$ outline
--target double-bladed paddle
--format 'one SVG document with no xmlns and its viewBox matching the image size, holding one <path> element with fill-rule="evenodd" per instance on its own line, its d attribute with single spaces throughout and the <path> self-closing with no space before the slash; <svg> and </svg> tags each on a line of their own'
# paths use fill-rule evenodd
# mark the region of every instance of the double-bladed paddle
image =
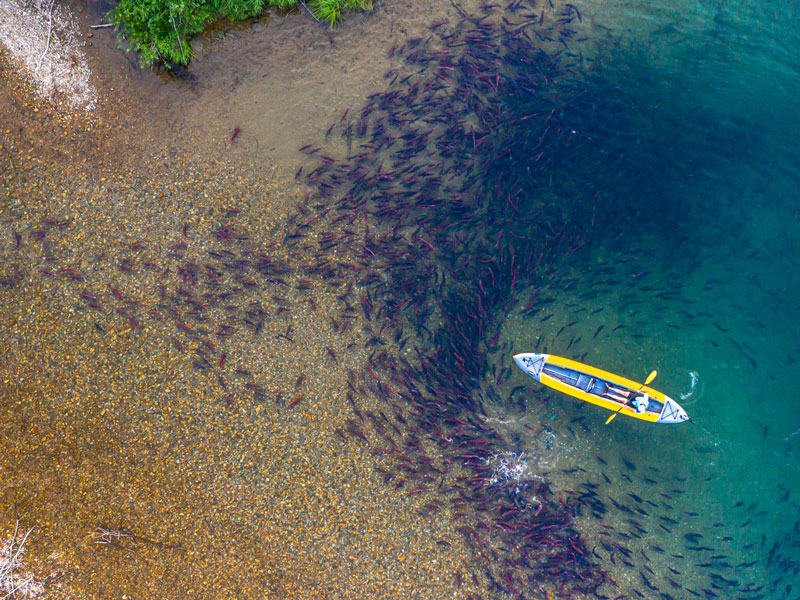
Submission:
<svg viewBox="0 0 800 600">
<path fill-rule="evenodd" d="M 640 391 L 643 387 L 647 385 L 653 381 L 657 375 L 657 370 L 653 370 L 648 376 L 645 381 L 640 387 L 637 391 Z M 624 402 L 621 407 L 617 411 L 613 413 L 608 418 L 605 423 L 607 425 L 616 417 L 625 405 Z"/>
</svg>

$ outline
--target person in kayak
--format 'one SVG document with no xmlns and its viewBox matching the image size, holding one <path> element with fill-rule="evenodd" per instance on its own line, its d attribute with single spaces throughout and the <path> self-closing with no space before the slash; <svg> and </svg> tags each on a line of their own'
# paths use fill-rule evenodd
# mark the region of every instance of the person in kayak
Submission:
<svg viewBox="0 0 800 600">
<path fill-rule="evenodd" d="M 643 392 L 643 393 L 635 398 L 631 403 L 637 414 L 641 414 L 646 411 L 649 403 L 649 396 L 647 392 Z"/>
<path fill-rule="evenodd" d="M 613 388 L 610 384 L 607 388 L 606 393 L 611 399 L 622 403 L 627 404 L 630 400 L 632 393 L 630 390 L 614 387 Z"/>
<path fill-rule="evenodd" d="M 632 391 L 609 386 L 606 392 L 608 396 L 612 399 L 628 406 L 637 412 L 637 414 L 641 414 L 646 411 L 649 403 L 649 396 L 646 391 L 639 395 L 634 397 L 634 393 Z"/>
</svg>

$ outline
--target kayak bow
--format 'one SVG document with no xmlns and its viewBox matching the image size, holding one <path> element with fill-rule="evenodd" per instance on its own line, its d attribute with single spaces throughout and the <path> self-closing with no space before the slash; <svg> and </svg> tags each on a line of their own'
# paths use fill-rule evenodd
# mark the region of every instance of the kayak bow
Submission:
<svg viewBox="0 0 800 600">
<path fill-rule="evenodd" d="M 534 379 L 547 386 L 579 399 L 612 411 L 618 411 L 628 416 L 655 423 L 679 423 L 689 420 L 688 415 L 680 405 L 671 398 L 663 393 L 620 376 L 567 358 L 547 354 L 523 353 L 513 357 L 518 366 Z M 643 412 L 637 412 L 633 401 L 645 398 L 648 404 Z"/>
</svg>

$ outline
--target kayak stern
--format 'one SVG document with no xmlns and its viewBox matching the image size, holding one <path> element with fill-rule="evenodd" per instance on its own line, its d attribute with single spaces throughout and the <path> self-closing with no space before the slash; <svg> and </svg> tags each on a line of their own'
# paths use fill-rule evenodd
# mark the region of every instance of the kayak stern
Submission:
<svg viewBox="0 0 800 600">
<path fill-rule="evenodd" d="M 684 409 L 676 402 L 668 396 L 664 395 L 664 404 L 661 413 L 656 421 L 658 423 L 665 423 L 670 424 L 677 423 L 681 423 L 690 419 Z"/>
<path fill-rule="evenodd" d="M 513 356 L 514 360 L 519 367 L 537 381 L 540 381 L 540 375 L 550 355 L 548 354 L 530 353 L 521 353 Z"/>
</svg>

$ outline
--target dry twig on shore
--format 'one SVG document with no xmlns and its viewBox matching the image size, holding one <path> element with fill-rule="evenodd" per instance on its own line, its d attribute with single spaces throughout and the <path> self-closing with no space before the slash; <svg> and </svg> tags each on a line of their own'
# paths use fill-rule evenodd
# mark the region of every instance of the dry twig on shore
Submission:
<svg viewBox="0 0 800 600">
<path fill-rule="evenodd" d="M 95 544 L 105 545 L 125 550 L 131 552 L 138 546 L 146 544 L 162 548 L 183 550 L 183 546 L 177 545 L 165 544 L 145 537 L 117 530 L 111 530 L 103 527 L 99 527 L 91 534 Z"/>
<path fill-rule="evenodd" d="M 0 593 L 4 594 L 0 600 L 5 600 L 16 596 L 18 591 L 22 596 L 41 592 L 42 584 L 35 581 L 33 575 L 27 573 L 15 578 L 15 571 L 19 571 L 22 566 L 21 556 L 24 550 L 24 546 L 33 528 L 29 529 L 18 541 L 19 521 L 17 521 L 13 535 L 0 546 Z"/>
<path fill-rule="evenodd" d="M 132 553 L 134 551 L 129 547 L 124 544 L 124 540 L 130 540 L 133 545 L 136 546 L 136 536 L 117 531 L 110 530 L 100 527 L 98 527 L 96 531 L 92 533 L 92 536 L 95 544 L 100 544 L 122 549 Z"/>
<path fill-rule="evenodd" d="M 41 65 L 42 61 L 47 53 L 49 49 L 52 33 L 52 14 L 53 10 L 54 0 L 51 1 L 48 13 L 48 32 L 46 46 L 40 57 L 36 68 L 37 72 Z"/>
</svg>

